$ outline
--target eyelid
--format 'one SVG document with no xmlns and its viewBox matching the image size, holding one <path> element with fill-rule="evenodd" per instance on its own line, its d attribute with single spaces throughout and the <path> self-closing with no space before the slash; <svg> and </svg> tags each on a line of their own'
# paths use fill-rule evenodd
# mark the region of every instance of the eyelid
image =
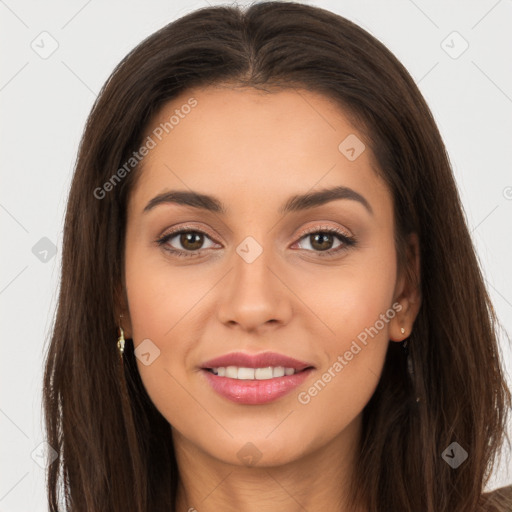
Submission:
<svg viewBox="0 0 512 512">
<path fill-rule="evenodd" d="M 351 239 L 353 235 L 347 230 L 344 229 L 337 226 L 331 226 L 323 224 L 321 225 L 314 225 L 304 229 L 300 235 L 301 238 L 309 234 L 310 234 L 322 231 L 334 231 L 341 235 Z"/>
<path fill-rule="evenodd" d="M 201 227 L 191 224 L 180 225 L 180 226 L 176 228 L 169 228 L 169 230 L 164 231 L 164 233 L 157 238 L 161 239 L 170 235 L 174 236 L 178 234 L 183 231 L 194 231 L 208 235 L 213 241 L 217 238 L 215 234 L 214 236 L 209 229 L 202 226 Z"/>
</svg>

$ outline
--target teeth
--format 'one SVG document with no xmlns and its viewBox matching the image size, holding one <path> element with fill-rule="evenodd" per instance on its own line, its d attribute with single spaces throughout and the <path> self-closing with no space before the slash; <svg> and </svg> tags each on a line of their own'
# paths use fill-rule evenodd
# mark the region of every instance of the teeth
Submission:
<svg viewBox="0 0 512 512">
<path fill-rule="evenodd" d="M 265 380 L 270 379 L 278 375 L 274 375 L 274 371 L 272 367 L 267 367 L 265 368 L 258 368 L 254 369 L 254 378 L 257 380 Z"/>
<path fill-rule="evenodd" d="M 292 375 L 296 372 L 294 368 L 276 367 L 252 368 L 230 366 L 226 367 L 220 367 L 211 369 L 214 374 L 219 376 L 242 380 L 266 380 L 278 377 L 288 376 Z"/>
</svg>

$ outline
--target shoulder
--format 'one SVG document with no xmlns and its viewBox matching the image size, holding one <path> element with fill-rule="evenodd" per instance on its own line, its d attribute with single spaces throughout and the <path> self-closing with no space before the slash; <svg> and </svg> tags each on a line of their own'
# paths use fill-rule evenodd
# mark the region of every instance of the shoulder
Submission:
<svg viewBox="0 0 512 512">
<path fill-rule="evenodd" d="M 482 494 L 481 506 L 480 510 L 483 512 L 512 512 L 512 485 L 510 485 L 488 492 Z"/>
</svg>

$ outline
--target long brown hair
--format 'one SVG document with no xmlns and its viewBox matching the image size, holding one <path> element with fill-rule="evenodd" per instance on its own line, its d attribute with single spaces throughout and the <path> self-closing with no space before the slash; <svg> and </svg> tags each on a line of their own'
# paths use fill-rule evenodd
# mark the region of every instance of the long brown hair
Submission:
<svg viewBox="0 0 512 512">
<path fill-rule="evenodd" d="M 63 238 L 62 269 L 58 307 L 45 367 L 43 404 L 48 441 L 59 456 L 47 469 L 49 510 L 110 512 L 174 510 L 179 475 L 169 425 L 150 400 L 138 374 L 132 340 L 127 340 L 123 367 L 116 347 L 119 297 L 124 291 L 124 245 L 127 201 L 140 170 L 137 165 L 103 195 L 97 193 L 140 146 L 149 120 L 165 103 L 188 89 L 223 83 L 267 89 L 294 88 L 318 92 L 335 101 L 361 131 L 378 164 L 378 172 L 389 186 L 394 202 L 396 249 L 400 268 L 404 268 L 406 235 L 416 232 L 420 240 L 422 305 L 407 344 L 415 373 L 410 379 L 401 345 L 390 342 L 381 381 L 363 412 L 362 442 L 354 478 L 354 502 L 364 503 L 372 511 L 469 512 L 484 506 L 482 492 L 497 459 L 506 434 L 506 419 L 512 402 L 499 357 L 498 321 L 486 290 L 444 144 L 427 105 L 410 75 L 386 47 L 357 25 L 322 8 L 290 2 L 262 2 L 243 8 L 222 6 L 199 9 L 163 27 L 132 50 L 116 68 L 101 91 L 90 114 L 81 143 L 68 201 Z M 457 470 L 445 462 L 441 453 L 455 441 L 469 454 Z"/>
</svg>

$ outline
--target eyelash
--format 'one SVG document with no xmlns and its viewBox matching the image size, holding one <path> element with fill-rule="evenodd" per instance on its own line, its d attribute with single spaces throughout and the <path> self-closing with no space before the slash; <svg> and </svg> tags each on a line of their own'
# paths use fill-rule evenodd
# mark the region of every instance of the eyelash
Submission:
<svg viewBox="0 0 512 512">
<path fill-rule="evenodd" d="M 324 251 L 307 250 L 310 252 L 315 252 L 321 257 L 333 257 L 339 253 L 339 252 L 347 250 L 357 244 L 356 238 L 352 236 L 348 236 L 340 230 L 336 228 L 329 228 L 320 226 L 313 229 L 306 230 L 306 232 L 302 233 L 298 241 L 299 241 L 311 234 L 334 234 L 342 242 L 341 246 L 335 249 L 331 249 Z M 196 228 L 186 226 L 167 234 L 155 241 L 159 246 L 163 246 L 171 239 L 179 235 L 186 233 L 195 233 L 204 235 L 211 239 L 209 235 L 203 231 Z M 198 256 L 198 253 L 206 249 L 201 249 L 194 251 L 186 251 L 164 247 L 163 248 L 167 251 L 178 257 L 194 257 Z"/>
</svg>

